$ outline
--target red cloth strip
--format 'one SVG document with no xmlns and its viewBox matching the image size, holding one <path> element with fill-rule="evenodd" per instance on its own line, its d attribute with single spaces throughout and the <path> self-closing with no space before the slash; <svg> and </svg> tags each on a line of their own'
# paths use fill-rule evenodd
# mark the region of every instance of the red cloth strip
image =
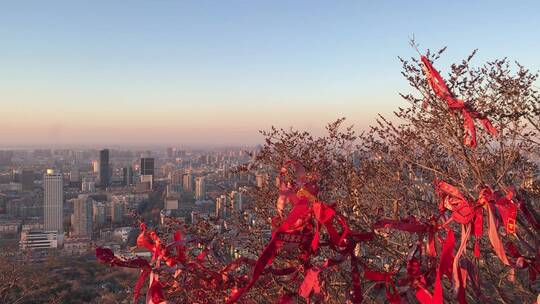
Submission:
<svg viewBox="0 0 540 304">
<path fill-rule="evenodd" d="M 427 57 L 421 55 L 421 58 L 428 83 L 436 95 L 441 99 L 445 100 L 448 106 L 451 111 L 461 111 L 464 123 L 464 144 L 471 147 L 476 147 L 477 142 L 476 137 L 476 130 L 473 119 L 478 118 L 488 133 L 494 136 L 497 135 L 497 131 L 486 117 L 483 117 L 475 111 L 468 108 L 464 101 L 456 98 L 453 95 L 449 90 L 444 80 L 439 73 L 433 66 Z"/>
</svg>

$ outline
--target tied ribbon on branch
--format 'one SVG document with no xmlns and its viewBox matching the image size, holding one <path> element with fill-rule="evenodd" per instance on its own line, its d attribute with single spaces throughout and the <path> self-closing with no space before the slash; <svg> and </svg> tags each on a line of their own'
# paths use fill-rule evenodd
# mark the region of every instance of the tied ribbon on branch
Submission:
<svg viewBox="0 0 540 304">
<path fill-rule="evenodd" d="M 474 230 L 475 239 L 474 254 L 477 258 L 480 256 L 479 241 L 483 234 L 483 210 L 486 209 L 488 216 L 488 236 L 495 252 L 499 258 L 505 265 L 509 265 L 503 246 L 498 233 L 498 223 L 495 217 L 494 208 L 497 208 L 506 228 L 509 233 L 515 233 L 515 225 L 517 214 L 517 206 L 507 197 L 501 197 L 499 193 L 494 191 L 488 187 L 481 190 L 476 204 L 470 203 L 457 188 L 443 181 L 436 181 L 436 187 L 441 198 L 441 210 L 448 210 L 452 212 L 451 219 L 462 225 L 462 230 L 466 233 L 462 235 L 462 244 L 458 253 L 457 259 L 465 249 L 466 243 L 470 234 L 471 230 Z"/>
<path fill-rule="evenodd" d="M 466 303 L 465 296 L 466 280 L 468 271 L 460 265 L 460 258 L 466 252 L 467 244 L 473 230 L 475 235 L 474 254 L 476 258 L 480 257 L 479 240 L 483 234 L 483 208 L 486 208 L 488 212 L 488 235 L 495 252 L 504 264 L 509 265 L 497 231 L 497 226 L 495 221 L 491 203 L 492 191 L 488 188 L 481 190 L 477 206 L 470 202 L 465 197 L 456 187 L 443 181 L 435 181 L 435 187 L 441 198 L 440 211 L 448 210 L 452 212 L 451 217 L 443 226 L 447 226 L 451 221 L 455 221 L 461 225 L 461 241 L 452 263 L 452 274 L 454 285 L 454 289 L 460 303 Z M 440 284 L 440 276 L 438 275 L 436 284 Z"/>
<path fill-rule="evenodd" d="M 295 242 L 301 251 L 301 259 L 304 265 L 297 268 L 305 270 L 304 278 L 296 294 L 309 301 L 311 293 L 320 294 L 319 277 L 320 273 L 327 268 L 342 263 L 346 259 L 329 259 L 320 267 L 311 265 L 311 256 L 317 256 L 320 243 L 321 230 L 324 226 L 328 234 L 329 247 L 340 254 L 350 256 L 351 262 L 352 292 L 352 303 L 361 303 L 362 297 L 358 264 L 354 251 L 357 243 L 369 240 L 374 236 L 370 233 L 357 233 L 351 231 L 344 217 L 335 211 L 334 206 L 325 204 L 318 199 L 317 177 L 313 175 L 308 175 L 304 167 L 295 161 L 288 161 L 283 166 L 280 172 L 279 183 L 279 195 L 276 205 L 278 215 L 272 220 L 273 224 L 272 237 L 256 262 L 251 279 L 245 287 L 232 291 L 227 303 L 234 303 L 255 284 L 268 266 L 272 264 L 274 259 L 279 253 L 284 244 L 291 238 L 305 240 L 301 242 Z M 296 176 L 293 182 L 285 182 L 285 176 L 289 168 L 293 168 Z M 285 217 L 284 212 L 286 204 L 292 204 L 292 209 Z M 282 303 L 291 299 L 292 295 L 288 294 L 281 298 Z M 340 233 L 335 225 L 336 221 L 340 225 Z"/>
<path fill-rule="evenodd" d="M 428 83 L 437 97 L 446 101 L 448 107 L 452 112 L 459 111 L 462 113 L 464 124 L 464 130 L 465 134 L 464 139 L 464 144 L 471 147 L 475 148 L 477 143 L 476 134 L 476 129 L 474 119 L 479 119 L 481 123 L 490 135 L 497 136 L 497 131 L 488 118 L 471 109 L 463 100 L 455 98 L 453 94 L 451 93 L 444 80 L 436 69 L 432 65 L 428 58 L 421 54 L 421 60 Z"/>
<path fill-rule="evenodd" d="M 393 304 L 397 304 L 401 303 L 401 298 L 397 290 L 397 288 L 393 280 L 394 273 L 385 272 L 377 271 L 364 267 L 364 278 L 371 281 L 378 282 L 384 282 L 386 291 L 386 296 L 388 301 Z"/>
<path fill-rule="evenodd" d="M 423 243 L 424 234 L 428 233 L 427 251 L 428 255 L 433 257 L 437 256 L 436 247 L 436 235 L 437 231 L 440 227 L 436 224 L 437 219 L 434 217 L 430 218 L 429 222 L 421 222 L 419 221 L 412 215 L 408 217 L 400 220 L 383 219 L 378 221 L 372 225 L 372 228 L 375 229 L 389 228 L 411 233 L 417 233 L 419 242 Z"/>
<path fill-rule="evenodd" d="M 515 201 L 513 188 L 507 188 L 505 196 L 499 191 L 494 191 L 488 187 L 483 187 L 480 191 L 479 196 L 476 203 L 469 202 L 460 191 L 455 187 L 442 181 L 435 181 L 436 188 L 441 198 L 441 210 L 448 210 L 452 212 L 451 218 L 443 225 L 446 226 L 453 220 L 461 224 L 462 229 L 461 238 L 461 243 L 457 252 L 453 259 L 452 272 L 454 283 L 460 303 L 465 303 L 464 286 L 465 288 L 467 275 L 471 276 L 472 267 L 461 267 L 460 258 L 466 249 L 467 242 L 472 232 L 475 236 L 474 251 L 474 257 L 480 258 L 480 250 L 479 241 L 483 234 L 484 209 L 487 213 L 488 227 L 488 238 L 492 246 L 494 251 L 503 264 L 508 266 L 512 266 L 507 256 L 502 242 L 499 236 L 499 229 L 501 221 L 507 233 L 509 235 L 516 233 L 516 226 L 517 212 L 521 203 Z M 477 286 L 476 276 L 472 276 L 473 283 Z M 496 219 L 496 210 L 501 220 Z M 508 279 L 513 280 L 513 274 Z"/>
<path fill-rule="evenodd" d="M 151 263 L 142 258 L 124 259 L 115 256 L 112 250 L 100 247 L 96 247 L 96 256 L 99 262 L 106 263 L 112 266 L 135 268 L 140 268 L 140 274 L 135 286 L 134 293 L 134 303 L 137 303 L 144 281 L 149 278 L 149 285 L 146 297 L 146 303 L 151 304 L 166 303 L 163 291 L 163 286 L 160 282 L 158 272 L 162 265 L 161 261 L 164 261 L 167 266 L 172 266 L 178 263 L 185 263 L 185 253 L 180 231 L 175 232 L 174 236 L 174 240 L 171 244 L 165 245 L 154 230 L 148 230 L 145 223 L 140 223 L 140 232 L 136 241 L 137 247 L 145 248 L 152 253 Z M 171 252 L 176 248 L 176 256 Z"/>
<path fill-rule="evenodd" d="M 409 285 L 410 288 L 415 291 L 415 295 L 418 301 L 423 304 L 432 303 L 433 295 L 427 290 L 427 282 L 424 274 L 434 270 L 432 269 L 422 270 L 422 249 L 424 241 L 424 234 L 428 234 L 427 250 L 428 256 L 433 257 L 437 256 L 435 245 L 435 237 L 438 227 L 434 218 L 431 218 L 429 223 L 420 222 L 412 215 L 408 217 L 400 220 L 383 219 L 378 221 L 372 225 L 374 230 L 386 228 L 398 230 L 410 233 L 416 233 L 418 237 L 417 245 L 407 261 L 407 272 L 406 277 L 399 280 L 397 285 Z M 401 299 L 392 278 L 396 273 L 373 271 L 365 267 L 364 277 L 369 280 L 385 282 L 387 300 L 392 303 L 401 303 Z"/>
<path fill-rule="evenodd" d="M 114 255 L 113 251 L 111 249 L 100 247 L 96 247 L 96 257 L 99 262 L 108 264 L 112 267 L 114 266 L 140 269 L 140 274 L 135 286 L 134 293 L 134 303 L 137 303 L 140 295 L 140 291 L 145 281 L 153 272 L 152 267 L 148 261 L 142 258 L 125 259 Z M 149 288 L 149 292 L 147 295 L 147 304 L 163 302 L 164 298 L 158 296 L 162 295 L 161 287 L 152 277 Z M 148 299 L 150 299 L 154 302 L 149 302 Z M 150 288 L 152 291 L 150 294 Z"/>
<path fill-rule="evenodd" d="M 254 264 L 253 260 L 242 258 L 235 260 L 218 271 L 204 263 L 208 252 L 208 247 L 201 251 L 197 256 L 190 258 L 186 255 L 186 242 L 182 240 L 182 235 L 180 231 L 175 232 L 171 243 L 165 244 L 154 230 L 148 229 L 145 223 L 140 223 L 140 233 L 137 238 L 137 247 L 145 248 L 152 253 L 151 261 L 141 258 L 126 259 L 115 256 L 112 250 L 100 247 L 96 247 L 96 256 L 99 262 L 114 266 L 134 268 L 138 268 L 141 272 L 134 288 L 134 303 L 137 303 L 140 296 L 140 290 L 147 279 L 149 283 L 145 304 L 151 304 L 166 303 L 163 288 L 167 286 L 178 289 L 183 288 L 187 290 L 196 290 L 202 298 L 200 303 L 209 303 L 204 299 L 207 291 L 230 288 L 243 281 L 241 277 L 237 278 L 231 277 L 228 273 L 243 265 Z M 184 280 L 184 287 L 175 282 L 171 285 L 160 280 L 160 272 L 174 273 L 174 279 L 183 274 L 191 274 L 196 278 L 192 280 Z"/>
<path fill-rule="evenodd" d="M 416 291 L 417 300 L 421 303 L 443 304 L 443 292 L 441 280 L 444 275 L 452 279 L 458 303 L 466 303 L 465 290 L 468 277 L 476 293 L 480 295 L 477 273 L 472 263 L 467 259 L 462 257 L 466 250 L 467 244 L 472 233 L 475 237 L 474 248 L 474 254 L 476 258 L 480 257 L 479 239 L 483 237 L 484 209 L 487 213 L 488 223 L 488 237 L 496 255 L 505 265 L 517 268 L 528 268 L 531 280 L 537 279 L 539 258 L 525 258 L 512 243 L 507 243 L 507 247 L 516 262 L 511 265 L 504 249 L 498 230 L 501 222 L 509 236 L 516 233 L 517 212 L 523 204 L 516 200 L 513 188 L 508 188 L 505 194 L 487 187 L 482 188 L 477 201 L 468 200 L 456 186 L 435 179 L 435 189 L 441 200 L 439 207 L 440 212 L 437 217 L 433 216 L 427 221 L 419 221 L 413 215 L 399 220 L 383 219 L 378 221 L 371 226 L 376 230 L 386 228 L 398 230 L 418 235 L 418 243 L 416 251 L 420 253 L 418 258 L 412 256 L 407 263 L 407 278 L 401 282 L 415 282 L 412 286 Z M 428 257 L 434 257 L 439 256 L 438 266 L 435 270 L 436 274 L 433 295 L 432 297 L 427 288 L 427 282 L 421 271 L 422 250 L 426 233 L 428 235 L 426 249 Z M 396 274 L 368 271 L 365 277 L 371 280 L 385 282 L 387 289 L 387 297 L 390 302 L 396 301 L 397 297 L 393 287 L 392 277 Z M 461 240 L 456 252 L 453 251 L 456 244 L 455 231 L 448 225 L 453 221 L 461 225 Z M 436 246 L 438 238 L 436 236 L 442 228 L 446 231 L 446 238 L 440 241 L 442 245 L 441 253 L 437 254 Z M 445 216 L 446 210 L 451 212 L 449 219 Z M 443 225 L 437 223 L 440 218 L 444 220 Z M 536 220 L 531 216 L 531 224 Z M 496 211 L 501 220 L 497 220 Z"/>
</svg>

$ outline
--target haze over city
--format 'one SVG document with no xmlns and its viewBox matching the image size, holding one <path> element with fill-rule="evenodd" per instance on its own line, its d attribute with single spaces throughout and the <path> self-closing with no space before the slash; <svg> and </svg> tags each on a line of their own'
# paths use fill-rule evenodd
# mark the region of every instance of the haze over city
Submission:
<svg viewBox="0 0 540 304">
<path fill-rule="evenodd" d="M 532 70 L 540 69 L 537 51 L 540 44 L 539 3 L 535 1 L 520 1 L 509 7 L 505 1 L 474 2 L 458 1 L 439 3 L 428 1 L 411 5 L 408 1 L 362 2 L 277 1 L 267 3 L 243 1 L 118 1 L 112 2 L 34 1 L 26 2 L 3 2 L 0 11 L 0 93 L 2 117 L 0 124 L 0 145 L 5 148 L 40 146 L 104 146 L 185 145 L 192 146 L 257 144 L 263 140 L 257 131 L 274 125 L 286 128 L 291 126 L 320 133 L 326 123 L 343 116 L 360 131 L 373 123 L 377 113 L 389 113 L 402 102 L 397 92 L 408 92 L 407 84 L 400 74 L 401 66 L 397 56 L 417 56 L 407 41 L 414 35 L 422 50 L 449 47 L 448 52 L 438 63 L 442 71 L 448 71 L 448 65 L 467 56 L 475 48 L 480 49 L 475 63 L 505 56 L 517 60 Z"/>
<path fill-rule="evenodd" d="M 540 303 L 540 1 L 350 1 L 145 0 L 91 1 L 0 1 L 0 304 L 299 304 L 304 303 L 335 304 L 391 303 L 395 304 Z"/>
</svg>

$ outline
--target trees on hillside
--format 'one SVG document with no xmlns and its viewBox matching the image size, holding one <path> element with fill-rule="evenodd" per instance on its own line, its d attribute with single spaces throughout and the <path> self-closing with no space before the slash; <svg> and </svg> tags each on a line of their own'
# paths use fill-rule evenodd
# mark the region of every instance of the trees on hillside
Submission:
<svg viewBox="0 0 540 304">
<path fill-rule="evenodd" d="M 131 283 L 137 278 L 134 274 L 118 269 L 111 269 L 94 261 L 89 261 L 83 258 L 51 256 L 42 263 L 36 263 L 29 260 L 7 247 L 1 247 L 0 252 L 0 303 L 24 304 L 39 303 L 132 303 L 131 298 L 127 295 L 126 291 L 132 288 Z"/>
</svg>

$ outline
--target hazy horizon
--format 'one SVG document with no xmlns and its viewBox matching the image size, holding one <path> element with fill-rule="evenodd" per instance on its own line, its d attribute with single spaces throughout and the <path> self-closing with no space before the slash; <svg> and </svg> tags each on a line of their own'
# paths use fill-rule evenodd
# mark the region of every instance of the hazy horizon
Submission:
<svg viewBox="0 0 540 304">
<path fill-rule="evenodd" d="M 95 2 L 87 3 L 66 1 L 50 2 L 5 2 L 0 8 L 0 96 L 3 114 L 0 123 L 0 147 L 34 146 L 189 145 L 253 145 L 264 141 L 258 131 L 274 126 L 312 131 L 320 135 L 326 124 L 344 116 L 359 132 L 374 122 L 377 112 L 388 115 L 403 102 L 397 93 L 408 91 L 397 56 L 407 57 L 418 56 L 407 42 L 414 34 L 422 50 L 448 46 L 448 51 L 436 65 L 445 73 L 449 70 L 449 64 L 465 58 L 474 48 L 479 50 L 474 66 L 495 58 L 508 57 L 535 71 L 540 69 L 540 60 L 535 52 L 540 45 L 540 25 L 540 2 L 515 2 L 511 7 L 500 1 L 478 2 L 461 1 L 441 3 L 378 2 L 348 1 L 336 3 L 294 1 L 260 2 L 173 2 L 165 1 Z"/>
<path fill-rule="evenodd" d="M 174 148 L 178 150 L 196 151 L 199 150 L 220 150 L 237 149 L 256 148 L 258 145 L 262 146 L 262 142 L 258 144 L 225 144 L 221 145 L 203 144 L 198 145 L 196 144 L 159 144 L 151 145 L 135 144 L 119 145 L 109 144 L 111 145 L 93 144 L 82 145 L 72 144 L 46 145 L 38 145 L 32 144 L 16 146 L 0 146 L 0 150 L 39 150 L 46 149 L 59 150 L 63 149 L 80 150 L 99 150 L 103 149 L 118 150 L 150 150 L 154 151 L 159 150 L 163 150 L 167 148 Z"/>
</svg>

